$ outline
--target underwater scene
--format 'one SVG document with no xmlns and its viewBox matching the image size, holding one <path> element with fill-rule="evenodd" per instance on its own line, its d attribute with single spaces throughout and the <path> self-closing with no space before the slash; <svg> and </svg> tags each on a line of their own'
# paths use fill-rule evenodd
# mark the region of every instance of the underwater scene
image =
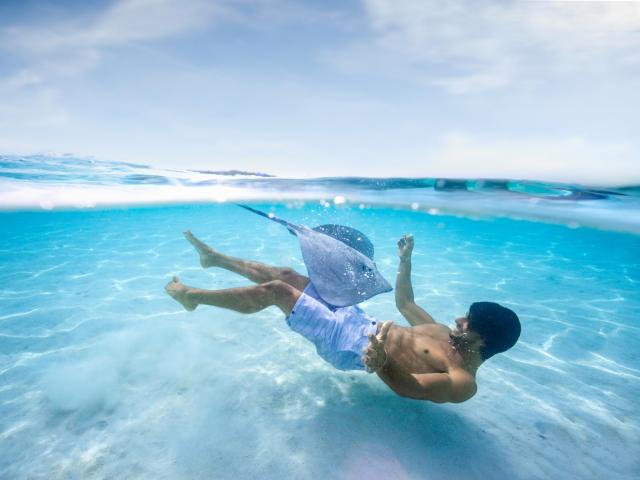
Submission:
<svg viewBox="0 0 640 480">
<path fill-rule="evenodd" d="M 503 179 L 347 178 L 295 179 L 272 177 L 266 172 L 165 170 L 138 165 L 62 156 L 0 156 L 0 470 L 1 479 L 243 479 L 247 478 L 344 479 L 636 479 L 640 475 L 638 398 L 640 386 L 640 188 L 605 188 Z M 412 279 L 415 301 L 439 323 L 452 327 L 474 301 L 494 301 L 517 312 L 523 330 L 516 346 L 485 361 L 477 372 L 477 394 L 462 403 L 435 403 L 398 396 L 373 373 L 338 370 L 319 356 L 313 344 L 289 328 L 283 312 L 275 305 L 250 314 L 204 305 L 189 313 L 164 291 L 174 275 L 186 284 L 213 290 L 250 286 L 250 280 L 223 268 L 202 268 L 196 251 L 183 235 L 185 229 L 226 255 L 307 273 L 298 242 L 284 227 L 237 206 L 242 204 L 299 226 L 345 225 L 364 233 L 375 249 L 371 252 L 379 273 L 394 287 L 398 270 L 398 239 L 410 233 L 414 240 Z M 376 321 L 410 326 L 397 309 L 393 291 L 367 298 L 358 306 Z"/>
</svg>

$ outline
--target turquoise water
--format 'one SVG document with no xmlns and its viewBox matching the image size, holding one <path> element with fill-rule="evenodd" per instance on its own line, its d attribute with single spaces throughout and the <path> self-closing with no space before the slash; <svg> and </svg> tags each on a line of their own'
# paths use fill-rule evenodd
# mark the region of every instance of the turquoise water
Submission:
<svg viewBox="0 0 640 480">
<path fill-rule="evenodd" d="M 478 192 L 436 191 L 417 200 L 412 189 L 380 189 L 384 198 L 404 199 L 405 207 L 364 201 L 367 194 L 338 185 L 305 185 L 327 200 L 261 200 L 252 205 L 292 221 L 313 226 L 324 223 L 343 223 L 364 231 L 376 246 L 376 261 L 383 275 L 393 282 L 397 265 L 396 240 L 406 232 L 415 235 L 413 283 L 417 302 L 429 310 L 437 320 L 449 325 L 475 300 L 494 300 L 517 311 L 523 324 L 522 338 L 514 348 L 489 360 L 478 372 L 479 394 L 464 404 L 439 405 L 396 397 L 374 374 L 337 371 L 317 356 L 313 345 L 289 330 L 280 311 L 273 307 L 250 316 L 210 307 L 187 313 L 164 293 L 163 285 L 176 273 L 187 283 L 211 289 L 246 285 L 248 281 L 224 270 L 200 268 L 196 254 L 180 233 L 187 228 L 224 253 L 305 271 L 296 240 L 282 228 L 228 203 L 56 209 L 45 211 L 31 203 L 28 212 L 12 204 L 0 216 L 0 380 L 0 478 L 147 478 L 151 479 L 268 478 L 528 479 L 535 478 L 637 478 L 640 471 L 637 449 L 640 433 L 637 400 L 640 390 L 640 237 L 634 233 L 634 219 L 598 226 L 598 216 L 584 214 L 579 222 L 552 215 L 548 222 L 519 220 L 488 210 L 470 215 L 446 211 L 447 197 L 462 204 Z M 5 188 L 34 202 L 33 191 L 59 192 L 69 187 L 58 180 L 11 179 Z M 563 216 L 587 202 L 589 211 L 610 211 L 612 217 L 630 206 L 613 193 L 601 199 L 563 202 Z M 362 305 L 370 315 L 404 325 L 390 293 L 374 297 Z M 502 196 L 500 202 L 519 202 L 515 198 Z"/>
</svg>

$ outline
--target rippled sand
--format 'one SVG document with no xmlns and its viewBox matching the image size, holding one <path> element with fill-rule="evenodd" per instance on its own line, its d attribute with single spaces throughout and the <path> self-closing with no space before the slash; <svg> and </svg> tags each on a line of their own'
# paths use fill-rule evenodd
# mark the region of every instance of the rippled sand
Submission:
<svg viewBox="0 0 640 480">
<path fill-rule="evenodd" d="M 524 331 L 517 347 L 488 361 L 479 371 L 479 393 L 462 405 L 437 405 L 397 397 L 374 375 L 338 372 L 318 358 L 312 345 L 289 330 L 275 307 L 250 317 L 209 307 L 188 314 L 163 293 L 163 285 L 176 273 L 187 283 L 210 288 L 241 286 L 249 282 L 226 271 L 201 269 L 196 255 L 180 233 L 187 227 L 225 253 L 304 270 L 295 240 L 280 227 L 229 205 L 70 212 L 0 213 L 0 478 L 309 478 L 490 479 L 571 478 L 637 479 L 640 424 L 636 406 L 640 388 L 640 236 L 511 220 L 479 220 L 378 209 L 325 208 L 314 204 L 305 208 L 277 208 L 275 213 L 302 224 L 345 223 L 367 232 L 376 247 L 376 260 L 384 276 L 393 281 L 397 262 L 394 242 L 409 231 L 415 235 L 414 282 L 416 300 L 447 325 L 474 300 L 496 300 L 519 312 Z M 385 294 L 363 304 L 368 314 L 406 324 L 394 308 L 393 294 Z"/>
</svg>

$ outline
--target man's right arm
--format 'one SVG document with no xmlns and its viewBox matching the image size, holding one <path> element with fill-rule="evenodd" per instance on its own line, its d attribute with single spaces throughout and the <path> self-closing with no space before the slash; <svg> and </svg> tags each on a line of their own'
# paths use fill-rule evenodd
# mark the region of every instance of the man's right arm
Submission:
<svg viewBox="0 0 640 480">
<path fill-rule="evenodd" d="M 411 374 L 388 363 L 376 372 L 381 379 L 397 394 L 404 397 L 441 403 L 449 402 L 458 403 L 469 399 L 476 393 L 477 387 L 474 378 L 467 372 L 460 369 L 450 373 L 439 373 Z"/>
<path fill-rule="evenodd" d="M 413 248 L 413 237 L 410 235 L 405 235 L 398 243 L 400 261 L 396 281 L 395 296 L 396 306 L 400 312 L 412 326 L 427 324 L 436 323 L 431 315 L 415 303 L 411 280 L 411 256 Z"/>
</svg>

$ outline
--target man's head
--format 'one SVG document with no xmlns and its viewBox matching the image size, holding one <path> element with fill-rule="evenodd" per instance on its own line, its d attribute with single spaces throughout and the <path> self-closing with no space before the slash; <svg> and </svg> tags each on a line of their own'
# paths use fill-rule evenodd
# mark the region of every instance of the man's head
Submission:
<svg viewBox="0 0 640 480">
<path fill-rule="evenodd" d="M 483 361 L 498 353 L 504 352 L 513 346 L 517 341 L 521 332 L 521 326 L 517 315 L 511 310 L 496 303 L 490 302 L 477 302 L 472 304 L 466 317 L 467 323 L 465 330 L 468 330 L 469 334 L 477 334 L 481 339 L 479 351 Z"/>
</svg>

